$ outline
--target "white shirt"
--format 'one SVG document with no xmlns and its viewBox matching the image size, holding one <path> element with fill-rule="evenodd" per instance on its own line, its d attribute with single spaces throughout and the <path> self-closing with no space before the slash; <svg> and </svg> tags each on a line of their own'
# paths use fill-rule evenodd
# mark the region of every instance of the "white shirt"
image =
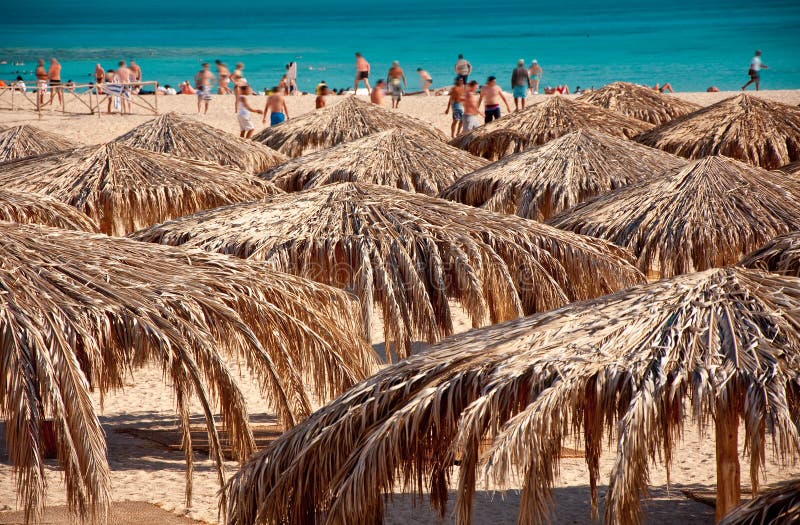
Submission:
<svg viewBox="0 0 800 525">
<path fill-rule="evenodd" d="M 758 72 L 761 69 L 762 65 L 760 57 L 756 56 L 754 56 L 751 61 L 750 64 L 750 70 Z"/>
</svg>

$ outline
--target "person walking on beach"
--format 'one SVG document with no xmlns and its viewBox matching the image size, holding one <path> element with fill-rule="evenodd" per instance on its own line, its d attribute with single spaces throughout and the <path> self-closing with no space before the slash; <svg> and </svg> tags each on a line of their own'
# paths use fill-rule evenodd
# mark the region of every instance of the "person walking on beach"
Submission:
<svg viewBox="0 0 800 525">
<path fill-rule="evenodd" d="M 523 59 L 519 59 L 517 66 L 512 72 L 511 81 L 513 96 L 515 104 L 515 111 L 519 111 L 521 103 L 521 109 L 525 109 L 527 94 L 531 87 L 531 78 L 528 70 Z"/>
<path fill-rule="evenodd" d="M 371 90 L 369 82 L 370 65 L 360 52 L 356 52 L 355 55 L 356 77 L 355 75 L 354 91 L 357 92 L 359 84 L 363 79 L 368 94 L 371 94 Z"/>
<path fill-rule="evenodd" d="M 270 126 L 275 126 L 285 121 L 289 118 L 289 114 L 284 95 L 278 87 L 273 87 L 272 92 L 267 99 L 263 115 L 262 123 L 266 122 L 268 114 L 270 118 Z"/>
<path fill-rule="evenodd" d="M 422 68 L 417 68 L 417 72 L 420 78 L 422 89 L 426 96 L 430 96 L 430 92 L 429 90 L 432 85 L 433 81 L 431 75 L 426 71 Z"/>
<path fill-rule="evenodd" d="M 288 94 L 298 94 L 297 83 L 297 63 L 293 61 L 286 65 L 286 75 L 288 83 Z"/>
<path fill-rule="evenodd" d="M 479 109 L 480 102 L 476 100 L 476 95 L 475 93 L 478 87 L 478 82 L 473 80 L 468 83 L 465 90 L 464 100 L 463 105 L 464 109 L 462 133 L 468 133 L 478 127 L 479 123 L 478 116 L 482 115 Z"/>
<path fill-rule="evenodd" d="M 464 58 L 463 54 L 459 54 L 456 62 L 454 68 L 456 74 L 461 77 L 465 85 L 467 84 L 469 75 L 472 73 L 472 67 L 471 63 Z"/>
<path fill-rule="evenodd" d="M 229 70 L 226 64 L 224 64 L 220 59 L 215 60 L 215 65 L 217 70 L 218 84 L 218 89 L 217 93 L 221 95 L 231 94 L 232 92 L 229 86 L 230 84 L 231 75 Z"/>
<path fill-rule="evenodd" d="M 531 63 L 529 70 L 528 70 L 531 82 L 531 90 L 533 95 L 538 95 L 539 87 L 539 83 L 542 77 L 543 72 L 541 67 L 535 58 Z"/>
<path fill-rule="evenodd" d="M 52 104 L 54 97 L 58 98 L 59 105 L 63 105 L 63 91 L 61 87 L 61 71 L 62 67 L 56 58 L 51 58 L 48 74 L 48 80 L 51 91 L 49 104 Z"/>
<path fill-rule="evenodd" d="M 406 77 L 403 70 L 399 65 L 399 61 L 394 61 L 387 75 L 388 82 L 392 103 L 392 108 L 397 109 L 403 93 L 407 85 Z"/>
<path fill-rule="evenodd" d="M 233 73 L 232 73 L 230 77 L 233 83 L 235 92 L 237 86 L 244 81 L 245 84 L 246 82 L 243 76 L 244 64 L 240 62 L 235 64 L 235 69 Z"/>
<path fill-rule="evenodd" d="M 262 110 L 251 107 L 248 102 L 247 98 L 252 92 L 249 86 L 243 86 L 240 90 L 240 92 L 236 100 L 237 118 L 240 129 L 240 137 L 250 139 L 255 129 L 254 124 L 252 124 L 250 112 L 262 114 Z"/>
<path fill-rule="evenodd" d="M 208 63 L 202 63 L 202 69 L 195 75 L 195 87 L 197 91 L 197 100 L 198 114 L 202 110 L 204 114 L 207 114 L 211 99 L 213 98 L 211 91 L 211 86 L 216 76 L 210 71 L 210 67 Z"/>
<path fill-rule="evenodd" d="M 501 88 L 497 85 L 495 76 L 489 76 L 485 85 L 481 88 L 480 97 L 478 102 L 478 106 L 484 102 L 484 123 L 487 124 L 493 121 L 501 118 L 500 101 L 503 102 L 508 112 L 510 112 L 510 107 L 503 93 Z"/>
<path fill-rule="evenodd" d="M 370 99 L 372 103 L 381 106 L 383 101 L 385 85 L 383 79 L 379 79 L 376 84 L 375 88 L 370 92 Z"/>
<path fill-rule="evenodd" d="M 462 121 L 464 117 L 464 109 L 465 89 L 462 77 L 456 77 L 454 86 L 450 89 L 448 104 L 444 114 L 447 114 L 452 108 L 451 138 L 454 138 L 461 133 L 461 130 L 463 125 Z"/>
<path fill-rule="evenodd" d="M 758 92 L 760 88 L 760 69 L 768 69 L 768 66 L 763 64 L 761 60 L 761 51 L 756 49 L 754 57 L 751 60 L 748 73 L 751 79 L 740 89 L 743 91 L 751 84 L 755 83 L 755 88 Z"/>
</svg>

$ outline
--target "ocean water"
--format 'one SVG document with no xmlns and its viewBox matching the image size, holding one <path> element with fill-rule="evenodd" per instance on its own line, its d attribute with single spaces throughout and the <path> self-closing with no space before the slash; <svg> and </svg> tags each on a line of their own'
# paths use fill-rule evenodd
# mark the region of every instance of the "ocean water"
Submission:
<svg viewBox="0 0 800 525">
<path fill-rule="evenodd" d="M 723 90 L 738 89 L 747 79 L 748 64 L 755 48 L 761 49 L 768 69 L 762 73 L 762 89 L 800 89 L 800 0 L 719 1 L 673 0 L 668 2 L 579 0 L 566 1 L 470 0 L 378 2 L 305 0 L 297 2 L 229 2 L 216 0 L 168 1 L 143 0 L 112 2 L 103 0 L 14 2 L 4 0 L 0 22 L 0 62 L 0 78 L 31 77 L 37 58 L 57 57 L 63 64 L 62 79 L 88 83 L 96 61 L 111 69 L 119 59 L 135 59 L 143 67 L 145 79 L 173 85 L 193 77 L 201 62 L 222 59 L 232 68 L 237 60 L 246 63 L 245 76 L 257 90 L 277 84 L 287 61 L 298 62 L 298 85 L 308 91 L 322 79 L 335 88 L 353 85 L 353 53 L 360 50 L 371 63 L 373 80 L 384 75 L 393 60 L 399 60 L 405 69 L 412 90 L 419 86 L 416 67 L 428 69 L 438 87 L 452 82 L 454 62 L 459 52 L 472 62 L 477 80 L 494 74 L 505 87 L 517 59 L 538 59 L 544 70 L 542 85 L 599 86 L 617 79 L 647 84 L 670 82 L 677 91 L 698 91 L 714 85 Z"/>
</svg>

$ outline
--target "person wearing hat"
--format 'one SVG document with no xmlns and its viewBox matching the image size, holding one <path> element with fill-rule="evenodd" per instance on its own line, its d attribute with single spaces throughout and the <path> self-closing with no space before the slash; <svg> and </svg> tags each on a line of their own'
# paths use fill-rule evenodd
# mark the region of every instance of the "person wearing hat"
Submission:
<svg viewBox="0 0 800 525">
<path fill-rule="evenodd" d="M 493 121 L 501 118 L 500 101 L 503 102 L 508 112 L 510 112 L 510 107 L 503 93 L 501 88 L 497 85 L 495 76 L 489 76 L 485 85 L 481 88 L 478 108 L 483 101 L 484 105 L 484 123 L 487 124 Z"/>
<path fill-rule="evenodd" d="M 527 67 L 526 69 L 524 59 L 519 59 L 517 67 L 513 70 L 511 78 L 511 83 L 514 101 L 515 103 L 515 111 L 519 111 L 521 102 L 521 109 L 525 109 L 526 99 L 528 91 L 531 87 L 531 80 Z"/>
<path fill-rule="evenodd" d="M 542 75 L 542 68 L 538 63 L 536 59 L 534 59 L 531 64 L 528 70 L 532 85 L 531 90 L 533 95 L 538 95 L 539 83 L 541 79 Z"/>
</svg>

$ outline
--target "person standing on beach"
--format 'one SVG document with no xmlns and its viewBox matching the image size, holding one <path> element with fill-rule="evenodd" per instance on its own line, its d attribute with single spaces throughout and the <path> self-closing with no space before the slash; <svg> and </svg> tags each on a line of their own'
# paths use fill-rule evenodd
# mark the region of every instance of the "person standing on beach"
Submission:
<svg viewBox="0 0 800 525">
<path fill-rule="evenodd" d="M 96 86 L 100 85 L 100 84 L 104 83 L 106 74 L 104 69 L 99 62 L 97 63 L 94 70 L 94 78 Z M 96 88 L 98 94 L 102 92 L 100 87 Z"/>
<path fill-rule="evenodd" d="M 756 49 L 754 57 L 751 60 L 748 73 L 750 77 L 750 79 L 745 85 L 740 88 L 743 92 L 750 84 L 755 83 L 755 88 L 758 92 L 760 88 L 760 69 L 768 69 L 768 66 L 764 65 L 761 60 L 761 51 Z"/>
<path fill-rule="evenodd" d="M 218 94 L 223 95 L 227 94 L 231 94 L 231 90 L 229 86 L 230 82 L 231 75 L 229 70 L 227 66 L 220 59 L 215 60 L 215 65 L 217 70 L 218 82 Z"/>
<path fill-rule="evenodd" d="M 63 91 L 61 87 L 61 71 L 62 67 L 55 57 L 51 59 L 48 75 L 48 79 L 51 91 L 49 104 L 53 104 L 53 100 L 57 95 L 59 105 L 63 105 Z"/>
<path fill-rule="evenodd" d="M 454 86 L 450 89 L 448 104 L 444 114 L 447 114 L 452 108 L 451 138 L 454 138 L 461 133 L 462 125 L 463 127 L 464 109 L 465 89 L 462 77 L 456 77 Z"/>
<path fill-rule="evenodd" d="M 376 84 L 375 88 L 370 92 L 370 99 L 372 103 L 381 106 L 383 101 L 385 84 L 382 78 Z"/>
<path fill-rule="evenodd" d="M 515 111 L 519 111 L 521 103 L 521 109 L 525 109 L 527 94 L 531 86 L 531 78 L 528 70 L 523 59 L 519 59 L 517 67 L 513 70 L 511 78 L 511 83 L 514 101 L 515 103 Z"/>
<path fill-rule="evenodd" d="M 472 73 L 472 67 L 471 63 L 464 58 L 463 54 L 459 54 L 458 59 L 454 67 L 455 73 L 460 77 L 461 77 L 465 85 L 467 84 L 469 75 Z"/>
<path fill-rule="evenodd" d="M 234 72 L 232 73 L 230 77 L 233 83 L 234 87 L 234 92 L 237 86 L 244 81 L 243 72 L 244 67 L 245 67 L 243 63 L 239 62 L 240 63 L 236 63 Z"/>
<path fill-rule="evenodd" d="M 478 102 L 478 106 L 484 102 L 484 123 L 487 124 L 493 121 L 501 118 L 500 101 L 503 102 L 508 112 L 510 112 L 510 107 L 501 89 L 497 84 L 495 76 L 489 76 L 486 84 L 481 88 L 480 97 Z"/>
<path fill-rule="evenodd" d="M 121 84 L 120 100 L 121 102 L 121 114 L 131 113 L 131 105 L 130 96 L 132 88 L 130 84 L 133 80 L 133 74 L 130 68 L 127 67 L 125 61 L 121 61 L 118 63 L 118 67 L 116 74 Z"/>
<path fill-rule="evenodd" d="M 237 118 L 240 128 L 240 137 L 250 139 L 255 129 L 250 117 L 250 112 L 262 114 L 262 110 L 251 107 L 248 102 L 247 98 L 252 92 L 249 86 L 243 86 L 241 89 L 236 101 L 237 113 Z"/>
<path fill-rule="evenodd" d="M 422 85 L 422 89 L 426 96 L 430 96 L 430 92 L 429 90 L 432 85 L 433 81 L 431 75 L 426 71 L 422 68 L 417 68 L 417 72 L 419 76 Z"/>
<path fill-rule="evenodd" d="M 40 107 L 45 105 L 44 96 L 47 92 L 48 80 L 48 72 L 45 67 L 44 59 L 39 59 L 37 65 L 35 72 L 36 80 L 36 85 L 37 99 Z"/>
<path fill-rule="evenodd" d="M 286 75 L 288 83 L 288 94 L 298 94 L 297 83 L 297 66 L 296 62 L 292 61 L 286 67 Z"/>
<path fill-rule="evenodd" d="M 479 108 L 480 101 L 476 101 L 476 95 L 475 93 L 478 87 L 478 82 L 473 80 L 468 83 L 465 92 L 463 105 L 464 109 L 463 123 L 462 128 L 462 133 L 468 133 L 480 126 L 478 118 L 481 114 Z"/>
<path fill-rule="evenodd" d="M 272 88 L 272 93 L 267 99 L 263 115 L 262 123 L 265 123 L 268 115 L 270 118 L 270 126 L 275 126 L 287 120 L 289 116 L 284 95 L 277 86 Z"/>
<path fill-rule="evenodd" d="M 531 64 L 528 70 L 532 85 L 531 90 L 533 95 L 538 95 L 539 85 L 543 72 L 541 67 L 536 59 L 534 59 Z"/>
<path fill-rule="evenodd" d="M 195 87 L 197 91 L 197 101 L 198 113 L 200 113 L 202 108 L 204 108 L 204 114 L 207 114 L 210 102 L 213 97 L 211 90 L 212 83 L 215 78 L 214 74 L 210 71 L 210 67 L 208 63 L 202 63 L 202 69 L 195 75 Z"/>
<path fill-rule="evenodd" d="M 388 72 L 387 76 L 390 94 L 391 94 L 392 108 L 395 109 L 399 107 L 399 103 L 402 97 L 404 90 L 407 86 L 406 78 L 403 70 L 399 65 L 399 61 L 394 61 L 392 66 Z"/>
<path fill-rule="evenodd" d="M 371 90 L 369 82 L 370 65 L 360 52 L 355 53 L 356 65 L 356 73 L 354 87 L 354 91 L 357 92 L 359 84 L 363 80 L 368 93 L 371 94 Z"/>
</svg>

